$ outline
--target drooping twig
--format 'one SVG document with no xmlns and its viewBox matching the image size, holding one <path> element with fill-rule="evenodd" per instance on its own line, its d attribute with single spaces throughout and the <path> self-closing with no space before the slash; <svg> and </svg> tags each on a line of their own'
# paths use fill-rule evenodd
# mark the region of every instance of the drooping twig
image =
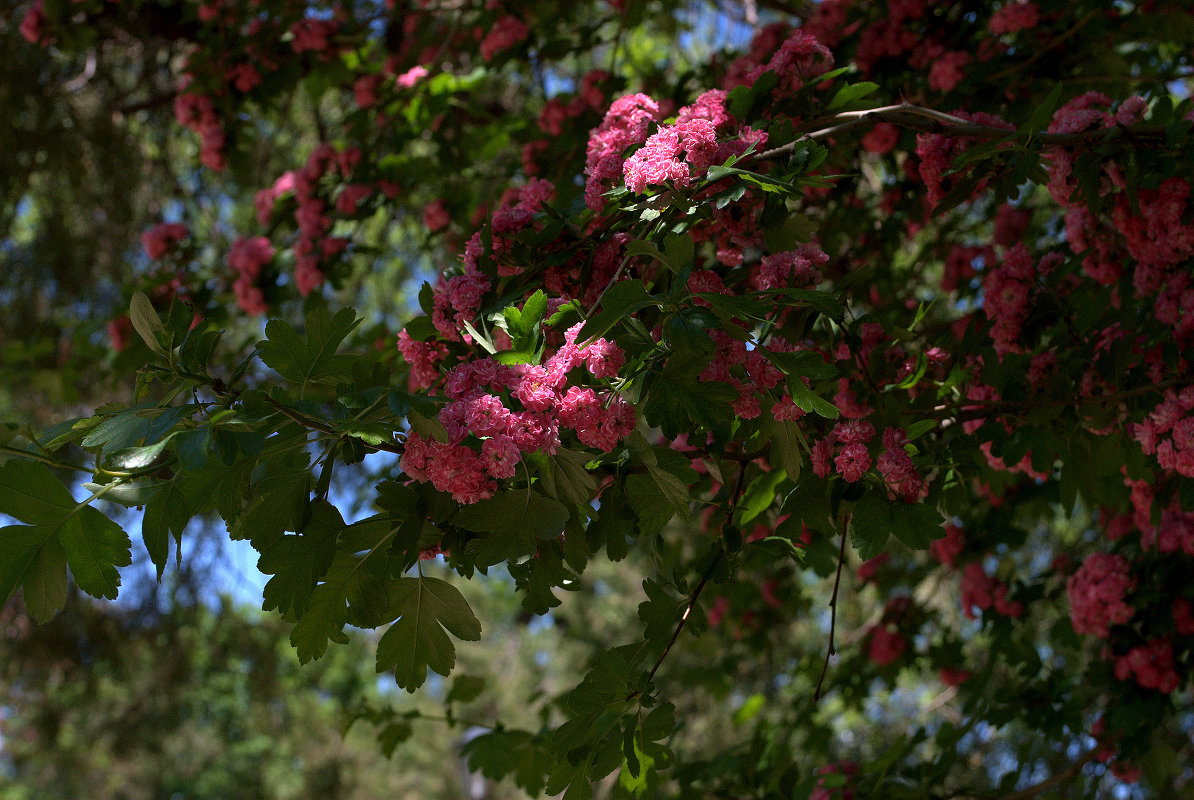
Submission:
<svg viewBox="0 0 1194 800">
<path fill-rule="evenodd" d="M 671 650 L 685 626 L 703 590 L 707 584 L 717 566 L 726 553 L 723 548 L 705 570 L 700 580 L 694 590 L 678 622 L 668 643 L 653 665 L 648 675 L 646 683 L 650 683 Z M 732 519 L 735 508 L 743 490 L 746 464 L 740 463 L 735 487 L 729 501 L 727 527 L 734 525 Z M 630 695 L 628 699 L 637 696 L 637 691 Z"/>
<path fill-rule="evenodd" d="M 845 555 L 846 538 L 850 517 L 847 513 L 843 518 L 841 533 L 841 539 L 838 562 L 833 589 L 829 605 L 831 612 L 831 624 L 829 634 L 828 645 L 824 662 L 814 694 L 814 701 L 818 701 L 821 695 L 821 691 L 831 658 L 836 654 L 834 638 L 836 623 L 836 610 L 840 581 Z"/>
</svg>

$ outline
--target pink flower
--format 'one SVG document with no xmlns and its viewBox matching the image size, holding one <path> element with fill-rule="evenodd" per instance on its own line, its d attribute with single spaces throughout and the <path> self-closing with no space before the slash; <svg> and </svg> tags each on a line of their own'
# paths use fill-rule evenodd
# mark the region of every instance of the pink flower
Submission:
<svg viewBox="0 0 1194 800">
<path fill-rule="evenodd" d="M 1039 22 L 1039 10 L 1035 3 L 1022 0 L 1011 0 L 998 9 L 991 17 L 988 23 L 988 29 L 994 36 L 1008 34 L 1035 27 Z"/>
<path fill-rule="evenodd" d="M 428 231 L 434 233 L 446 227 L 450 221 L 450 215 L 443 200 L 435 200 L 424 209 L 422 219 L 424 225 Z"/>
<path fill-rule="evenodd" d="M 872 460 L 864 444 L 858 443 L 845 445 L 834 460 L 837 470 L 847 482 L 857 482 L 871 466 Z"/>
<path fill-rule="evenodd" d="M 517 465 L 521 459 L 521 454 L 517 445 L 511 437 L 501 434 L 485 440 L 482 444 L 482 462 L 485 469 L 491 476 L 497 479 L 505 479 L 514 477 Z"/>
<path fill-rule="evenodd" d="M 861 141 L 863 149 L 869 152 L 882 155 L 891 151 L 897 145 L 900 135 L 900 131 L 898 127 L 890 123 L 878 123 L 864 135 Z"/>
<path fill-rule="evenodd" d="M 397 336 L 397 347 L 404 360 L 411 366 L 410 382 L 413 389 L 428 389 L 439 377 L 437 363 L 447 356 L 446 344 L 434 342 L 423 342 L 414 340 L 402 329 Z"/>
<path fill-rule="evenodd" d="M 929 85 L 933 90 L 945 93 L 951 91 L 965 78 L 963 67 L 972 60 L 971 54 L 966 52 L 950 52 L 942 55 L 934 60 L 929 72 Z"/>
<path fill-rule="evenodd" d="M 551 376 L 543 366 L 529 365 L 523 368 L 519 381 L 515 385 L 513 393 L 527 411 L 546 411 L 553 406 L 558 398 L 557 387 L 557 379 Z"/>
<path fill-rule="evenodd" d="M 483 59 L 489 61 L 498 53 L 525 39 L 529 33 L 525 24 L 515 16 L 505 16 L 495 22 L 493 28 L 487 33 L 480 46 L 480 52 Z"/>
<path fill-rule="evenodd" d="M 190 232 L 185 225 L 178 223 L 161 223 L 141 234 L 142 245 L 147 255 L 154 260 L 158 260 L 171 251 L 176 243 L 188 237 Z"/>
<path fill-rule="evenodd" d="M 45 30 L 48 18 L 43 9 L 42 0 L 37 1 L 27 10 L 19 26 L 20 33 L 27 41 L 33 44 L 41 44 L 45 39 L 46 35 Z"/>
<path fill-rule="evenodd" d="M 1118 680 L 1124 681 L 1133 676 L 1138 684 L 1143 687 L 1169 693 L 1177 689 L 1181 682 L 1175 668 L 1172 644 L 1168 640 L 1157 639 L 1133 648 L 1125 655 L 1115 660 L 1115 675 Z"/>
<path fill-rule="evenodd" d="M 964 549 L 965 544 L 962 535 L 961 528 L 952 524 L 946 524 L 945 529 L 946 533 L 945 537 L 933 541 L 930 545 L 930 555 L 941 564 L 952 566 Z"/>
<path fill-rule="evenodd" d="M 364 109 L 372 107 L 378 102 L 377 91 L 382 83 L 383 77 L 377 74 L 368 74 L 358 77 L 353 86 L 354 100 L 358 108 Z"/>
<path fill-rule="evenodd" d="M 899 659 L 907 648 L 907 640 L 897 632 L 893 632 L 883 625 L 877 625 L 871 629 L 868 650 L 868 656 L 877 666 L 886 666 Z"/>
<path fill-rule="evenodd" d="M 269 263 L 274 257 L 274 248 L 267 237 L 242 237 L 235 240 L 230 248 L 228 256 L 228 264 L 232 269 L 251 280 L 256 280 L 260 273 L 263 266 Z"/>
<path fill-rule="evenodd" d="M 939 671 L 939 676 L 942 682 L 949 686 L 959 686 L 971 677 L 971 672 L 965 669 L 941 668 Z"/>
<path fill-rule="evenodd" d="M 416 85 L 418 81 L 430 74 L 424 66 L 415 66 L 404 73 L 397 78 L 396 83 L 398 87 L 407 89 L 412 88 Z"/>
</svg>

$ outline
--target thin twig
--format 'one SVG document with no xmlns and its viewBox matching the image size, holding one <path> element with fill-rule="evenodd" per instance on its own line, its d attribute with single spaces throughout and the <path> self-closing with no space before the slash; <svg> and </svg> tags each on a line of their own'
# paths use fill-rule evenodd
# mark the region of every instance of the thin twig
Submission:
<svg viewBox="0 0 1194 800">
<path fill-rule="evenodd" d="M 268 393 L 264 393 L 265 398 L 275 409 L 301 426 L 308 429 L 339 437 L 349 435 L 317 420 L 311 419 L 275 400 Z M 395 444 L 383 443 L 374 444 L 361 440 L 364 447 L 368 450 L 385 451 L 399 455 L 403 455 L 405 451 L 403 447 Z"/>
<path fill-rule="evenodd" d="M 586 319 L 590 318 L 611 286 L 618 280 L 629 261 L 633 256 L 628 254 L 624 258 L 610 280 L 603 289 L 585 315 Z"/>
<path fill-rule="evenodd" d="M 1028 800 L 1054 787 L 1073 779 L 1079 775 L 1085 766 L 1096 758 L 1098 752 L 1097 748 L 1091 750 L 1080 759 L 1064 770 L 1039 783 L 1002 797 L 998 800 Z"/>
<path fill-rule="evenodd" d="M 833 116 L 812 121 L 808 125 L 809 130 L 794 141 L 776 148 L 758 153 L 757 159 L 766 160 L 792 151 L 798 142 L 820 139 L 857 127 L 870 126 L 879 122 L 887 122 L 924 133 L 982 139 L 1001 139 L 1016 135 L 1014 130 L 976 123 L 932 109 L 907 103 L 873 109 L 842 112 Z M 1045 145 L 1070 146 L 1106 137 L 1113 128 L 1098 128 L 1090 130 L 1067 133 L 1032 132 L 1032 137 Z M 1155 125 L 1118 126 L 1125 133 L 1140 138 L 1162 140 L 1165 135 L 1164 127 Z"/>
<path fill-rule="evenodd" d="M 650 683 L 673 647 L 697 603 L 700 596 L 717 566 L 726 554 L 724 547 L 707 567 L 694 590 L 668 643 L 653 665 L 647 677 L 646 683 Z M 743 490 L 746 464 L 741 463 L 739 469 L 735 487 L 729 501 L 727 509 L 729 518 L 726 523 L 727 528 L 733 526 L 733 513 Z M 636 691 L 629 695 L 627 700 L 637 696 L 640 692 Z"/>
<path fill-rule="evenodd" d="M 1028 67 L 1065 42 L 1093 19 L 1103 13 L 1101 10 L 1093 10 L 1081 18 L 1072 26 L 1051 42 L 1043 47 L 1035 48 L 1032 56 L 1024 61 L 1015 64 L 993 75 L 990 80 L 995 81 Z"/>
<path fill-rule="evenodd" d="M 831 612 L 831 624 L 829 634 L 828 645 L 824 662 L 814 694 L 814 702 L 819 701 L 822 687 L 828 668 L 831 659 L 836 653 L 834 642 L 834 638 L 836 623 L 836 609 L 841 576 L 845 555 L 846 539 L 850 516 L 848 514 L 843 516 L 839 557 L 832 594 L 829 605 Z"/>
</svg>

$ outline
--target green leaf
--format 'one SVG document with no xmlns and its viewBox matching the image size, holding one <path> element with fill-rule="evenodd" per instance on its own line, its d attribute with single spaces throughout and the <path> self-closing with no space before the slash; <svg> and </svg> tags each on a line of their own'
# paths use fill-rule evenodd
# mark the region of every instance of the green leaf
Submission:
<svg viewBox="0 0 1194 800">
<path fill-rule="evenodd" d="M 771 419 L 764 425 L 763 432 L 770 441 L 770 462 L 782 468 L 789 478 L 794 482 L 798 480 L 804 463 L 802 443 L 803 439 L 797 422 Z"/>
<path fill-rule="evenodd" d="M 542 794 L 545 773 L 552 763 L 550 756 L 542 746 L 540 738 L 524 731 L 498 730 L 479 735 L 467 741 L 461 748 L 461 753 L 467 760 L 469 767 L 495 782 L 512 776 L 517 785 L 530 795 L 536 797 Z"/>
<path fill-rule="evenodd" d="M 445 704 L 454 702 L 467 703 L 479 697 L 486 687 L 486 680 L 483 676 L 469 675 L 458 675 L 453 680 L 452 687 L 445 698 Z"/>
<path fill-rule="evenodd" d="M 776 501 L 776 489 L 788 476 L 783 469 L 776 468 L 768 472 L 760 474 L 748 485 L 735 509 L 738 527 L 743 528 L 770 507 Z"/>
<path fill-rule="evenodd" d="M 575 450 L 561 449 L 554 455 L 531 454 L 525 458 L 535 464 L 544 493 L 548 496 L 570 505 L 587 505 L 597 490 L 597 482 L 586 468 L 588 456 Z"/>
<path fill-rule="evenodd" d="M 131 563 L 131 542 L 121 527 L 93 508 L 85 506 L 70 514 L 61 523 L 56 530 L 72 575 L 80 589 L 97 598 L 116 599 L 121 579 L 116 567 L 127 566 Z"/>
<path fill-rule="evenodd" d="M 627 538 L 638 535 L 640 528 L 636 524 L 636 519 L 640 522 L 642 531 L 649 534 L 654 533 L 671 519 L 674 513 L 670 505 L 663 498 L 654 482 L 648 475 L 630 475 L 624 486 L 616 483 L 602 493 L 598 518 L 589 525 L 586 537 L 590 547 L 594 552 L 604 543 L 608 559 L 617 563 L 629 553 Z M 630 501 L 630 489 L 632 484 L 641 488 L 640 498 L 641 514 Z M 651 514 L 655 514 L 654 518 L 646 519 Z"/>
<path fill-rule="evenodd" d="M 428 667 L 443 676 L 448 675 L 455 663 L 455 650 L 448 633 L 461 640 L 477 641 L 481 634 L 481 625 L 459 591 L 445 581 L 434 578 L 399 578 L 394 600 L 399 616 L 379 641 L 377 652 L 377 672 L 394 669 L 396 683 L 412 694 L 425 680 Z"/>
<path fill-rule="evenodd" d="M 890 501 L 877 492 L 871 491 L 855 503 L 851 523 L 851 540 L 862 559 L 867 560 L 876 556 L 882 551 L 889 534 L 893 534 L 908 547 L 914 549 L 927 549 L 932 541 L 944 535 L 944 519 L 937 509 L 925 503 L 910 504 Z"/>
<path fill-rule="evenodd" d="M 649 446 L 642 434 L 636 431 L 631 435 L 629 442 L 637 457 L 646 467 L 661 494 L 684 519 L 689 519 L 691 498 L 688 487 L 698 479 L 698 473 L 692 468 L 690 459 L 682 454 L 670 448 Z"/>
<path fill-rule="evenodd" d="M 116 451 L 140 445 L 151 445 L 160 441 L 175 428 L 178 422 L 196 410 L 198 406 L 192 404 L 162 408 L 151 405 L 130 408 L 113 415 L 101 423 L 84 438 L 81 444 L 84 448 L 103 447 L 111 451 Z"/>
<path fill-rule="evenodd" d="M 790 194 L 798 194 L 800 190 L 793 184 L 762 174 L 736 168 L 716 165 L 709 168 L 704 185 L 710 184 L 729 176 L 737 176 L 766 192 Z"/>
<path fill-rule="evenodd" d="M 52 527 L 45 525 L 20 525 L 0 528 L 0 598 L 7 599 L 19 587 L 23 588 L 25 604 L 38 622 L 48 622 L 64 607 L 67 591 L 67 573 L 65 553 Z"/>
<path fill-rule="evenodd" d="M 174 480 L 163 487 L 146 503 L 142 524 L 142 534 L 145 545 L 157 572 L 157 581 L 161 581 L 168 556 L 168 542 L 170 534 L 174 535 L 177 553 L 181 559 L 181 535 L 191 516 L 185 495 L 179 490 Z"/>
<path fill-rule="evenodd" d="M 56 570 L 63 557 L 80 588 L 96 597 L 116 598 L 120 580 L 116 567 L 131 564 L 131 543 L 119 526 L 94 509 L 78 503 L 45 465 L 13 459 L 0 467 L 0 512 L 30 524 L 33 530 L 14 532 L 14 528 L 6 528 L 6 541 L 0 547 L 0 563 L 4 563 L 0 588 L 5 598 L 27 579 L 35 583 L 35 596 L 48 617 L 60 606 Z"/>
<path fill-rule="evenodd" d="M 138 291 L 133 294 L 130 305 L 129 317 L 135 330 L 153 352 L 163 356 L 169 357 L 168 346 L 170 342 L 170 336 L 147 296 L 142 292 Z"/>
<path fill-rule="evenodd" d="M 279 320 L 271 320 L 266 327 L 266 339 L 257 344 L 261 360 L 289 381 L 300 385 L 308 382 L 333 383 L 351 380 L 352 357 L 345 355 L 336 355 L 336 351 L 342 341 L 360 322 L 352 309 L 342 309 L 332 318 L 324 308 L 315 308 L 307 314 L 304 335 L 300 336 L 291 325 Z"/>
<path fill-rule="evenodd" d="M 841 303 L 835 295 L 829 292 L 816 290 L 789 288 L 772 288 L 760 294 L 778 294 L 790 301 L 788 305 L 808 305 L 829 318 L 839 320 L 844 318 L 845 310 Z"/>
<path fill-rule="evenodd" d="M 567 509 L 560 503 L 529 488 L 500 492 L 493 497 L 461 508 L 451 519 L 451 523 L 467 530 L 513 536 L 520 534 L 529 534 L 540 540 L 555 538 L 562 531 L 570 515 Z"/>
<path fill-rule="evenodd" d="M 855 84 L 845 84 L 838 90 L 828 105 L 826 110 L 846 110 L 858 101 L 870 95 L 880 88 L 878 84 L 870 82 L 860 82 Z"/>
<path fill-rule="evenodd" d="M 336 539 L 346 526 L 338 510 L 324 499 L 313 503 L 310 519 L 299 534 L 281 536 L 264 550 L 258 562 L 258 569 L 264 574 L 273 575 L 263 589 L 263 611 L 276 609 L 285 615 L 302 616 L 307 610 L 313 590 L 331 566 L 335 553 Z"/>
<path fill-rule="evenodd" d="M 654 305 L 659 305 L 659 301 L 649 294 L 641 282 L 635 279 L 627 279 L 614 284 L 606 291 L 601 303 L 602 311 L 589 319 L 579 333 L 576 340 L 580 344 L 602 336 L 626 317 L 643 308 Z"/>
<path fill-rule="evenodd" d="M 649 425 L 660 428 L 666 437 L 674 438 L 683 432 L 690 431 L 694 425 L 708 429 L 732 422 L 735 417 L 731 405 L 737 398 L 738 392 L 729 384 L 718 381 L 703 381 L 699 379 L 700 364 L 675 365 L 670 362 L 651 385 L 643 406 L 644 417 Z"/>
<path fill-rule="evenodd" d="M 231 538 L 239 540 L 248 539 L 259 552 L 286 531 L 297 531 L 307 513 L 310 494 L 311 474 L 305 462 L 308 454 L 302 453 L 297 456 L 294 463 L 266 462 L 263 476 L 251 485 L 252 497 L 229 531 Z"/>
<path fill-rule="evenodd" d="M 674 272 L 679 273 L 692 264 L 695 250 L 695 246 L 691 235 L 685 233 L 679 234 L 673 233 L 667 235 L 664 242 L 666 256 L 665 265 Z"/>
<path fill-rule="evenodd" d="M 31 461 L 13 459 L 0 466 L 0 512 L 29 524 L 56 523 L 77 506 L 77 502 L 46 465 Z"/>
<path fill-rule="evenodd" d="M 807 413 L 815 413 L 822 417 L 830 419 L 837 419 L 840 415 L 840 411 L 831 403 L 823 398 L 806 385 L 800 376 L 790 375 L 786 384 L 794 403 Z"/>
</svg>

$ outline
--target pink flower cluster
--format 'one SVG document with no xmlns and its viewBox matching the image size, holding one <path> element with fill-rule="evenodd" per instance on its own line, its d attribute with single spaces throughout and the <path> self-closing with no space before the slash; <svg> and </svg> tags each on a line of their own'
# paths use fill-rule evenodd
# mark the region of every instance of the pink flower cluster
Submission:
<svg viewBox="0 0 1194 800">
<path fill-rule="evenodd" d="M 926 186 L 929 204 L 936 207 L 952 187 L 955 177 L 945 179 L 952 159 L 976 143 L 973 138 L 935 134 L 918 134 L 917 139 L 916 155 L 920 158 L 919 173 Z M 1015 126 L 996 116 L 982 112 L 970 113 L 958 110 L 951 114 L 974 123 L 1013 131 Z M 970 196 L 978 196 L 984 192 L 989 181 L 985 178 L 976 184 Z"/>
<path fill-rule="evenodd" d="M 484 60 L 489 61 L 498 53 L 509 48 L 527 38 L 528 30 L 525 24 L 516 17 L 508 15 L 497 20 L 480 44 L 480 54 Z"/>
<path fill-rule="evenodd" d="M 991 334 L 996 352 L 1001 356 L 1021 351 L 1018 344 L 1022 326 L 1028 315 L 1029 305 L 1037 275 L 1027 249 L 1023 243 L 1018 243 L 1005 253 L 1000 264 L 989 271 L 983 281 L 983 310 L 992 323 Z"/>
<path fill-rule="evenodd" d="M 1007 600 L 1008 586 L 987 574 L 980 561 L 968 563 L 963 571 L 961 583 L 962 594 L 961 603 L 963 614 L 969 619 L 977 619 L 976 609 L 981 612 L 992 608 L 996 613 L 1015 618 L 1022 616 L 1025 608 L 1021 602 Z"/>
<path fill-rule="evenodd" d="M 189 229 L 181 223 L 161 223 L 140 234 L 143 248 L 148 257 L 153 260 L 159 260 L 172 250 L 177 243 L 189 236 Z"/>
<path fill-rule="evenodd" d="M 954 51 L 943 53 L 934 59 L 930 68 L 928 81 L 930 88 L 938 92 L 947 93 L 953 90 L 965 77 L 964 67 L 972 60 L 972 56 L 969 52 Z"/>
<path fill-rule="evenodd" d="M 1180 686 L 1181 681 L 1175 667 L 1173 646 L 1171 642 L 1165 639 L 1155 639 L 1145 644 L 1134 647 L 1126 654 L 1116 659 L 1114 670 L 1117 679 L 1123 681 L 1134 678 L 1140 686 L 1166 693 L 1174 692 Z"/>
<path fill-rule="evenodd" d="M 313 150 L 303 168 L 294 174 L 294 192 L 298 205 L 294 215 L 299 230 L 294 249 L 296 258 L 295 279 L 298 290 L 304 297 L 319 288 L 324 283 L 324 273 L 320 263 L 344 251 L 348 243 L 345 239 L 327 236 L 333 224 L 326 202 L 319 194 L 319 183 L 331 170 L 337 169 L 343 178 L 348 179 L 363 157 L 359 148 L 351 147 L 339 152 L 330 144 L 322 143 Z M 342 207 L 355 211 L 356 206 L 365 195 L 358 189 L 349 194 Z"/>
<path fill-rule="evenodd" d="M 237 238 L 233 243 L 228 254 L 228 265 L 238 274 L 233 286 L 239 308 L 250 314 L 263 314 L 268 311 L 262 290 L 257 284 L 263 267 L 274 258 L 274 248 L 266 236 Z"/>
<path fill-rule="evenodd" d="M 1110 625 L 1124 624 L 1132 618 L 1135 610 L 1124 601 L 1124 597 L 1134 586 L 1129 563 L 1120 555 L 1104 553 L 1094 553 L 1087 558 L 1082 565 L 1067 581 L 1066 588 L 1070 603 L 1070 617 L 1076 633 L 1108 637 Z"/>
<path fill-rule="evenodd" d="M 447 443 L 416 438 L 413 451 L 409 442 L 401 466 L 414 481 L 431 481 L 438 490 L 451 493 L 457 502 L 472 503 L 493 495 L 498 480 L 512 477 L 522 453 L 537 451 L 552 455 L 560 448 L 560 429 L 573 430 L 581 443 L 609 452 L 635 428 L 635 409 L 618 395 L 580 386 L 566 387 L 568 372 L 583 365 L 595 379 L 615 377 L 626 359 L 618 345 L 600 338 L 582 346 L 575 342 L 581 323 L 566 331 L 564 344 L 542 365 L 502 365 L 484 358 L 456 365 L 445 377 L 444 392 L 452 400 L 437 415 L 448 435 Z M 442 358 L 442 345 L 417 343 L 400 334 L 399 345 L 405 358 L 423 372 L 419 378 L 428 383 L 434 380 L 435 362 Z M 465 443 L 470 435 L 480 444 L 478 448 Z"/>
<path fill-rule="evenodd" d="M 412 367 L 409 382 L 411 390 L 430 388 L 439 377 L 438 364 L 448 355 L 447 346 L 441 342 L 423 342 L 412 339 L 406 331 L 402 329 L 397 336 L 397 347 L 404 360 Z"/>
<path fill-rule="evenodd" d="M 819 283 L 822 277 L 818 265 L 824 265 L 828 260 L 828 255 L 821 249 L 812 245 L 801 245 L 795 250 L 766 255 L 761 258 L 760 264 L 752 269 L 750 281 L 752 287 L 757 290 L 764 290 L 776 288 L 803 288 L 812 287 Z"/>
<path fill-rule="evenodd" d="M 830 459 L 837 472 L 848 482 L 856 482 L 860 480 L 873 463 L 866 444 L 875 436 L 874 426 L 865 420 L 855 419 L 837 423 L 831 433 L 813 445 L 811 456 L 814 471 L 820 478 L 826 478 L 831 474 Z M 834 457 L 834 446 L 840 446 L 840 449 Z"/>
<path fill-rule="evenodd" d="M 711 334 L 717 348 L 709 364 L 701 373 L 700 379 L 704 381 L 719 381 L 731 385 L 739 394 L 733 404 L 734 412 L 745 419 L 756 419 L 762 412 L 761 401 L 768 391 L 776 388 L 785 379 L 783 374 L 762 352 L 790 352 L 797 349 L 781 337 L 773 337 L 760 347 L 748 348 L 746 343 L 720 331 L 716 331 Z M 776 419 L 794 420 L 803 415 L 785 391 L 776 407 Z"/>
<path fill-rule="evenodd" d="M 822 776 L 818 781 L 817 786 L 809 797 L 809 800 L 854 800 L 856 795 L 852 786 L 853 778 L 860 770 L 854 761 L 842 761 L 835 764 L 828 764 L 818 768 L 817 773 Z M 844 785 L 829 787 L 825 785 L 825 776 L 834 774 L 845 776 L 847 780 Z"/>
<path fill-rule="evenodd" d="M 867 654 L 869 659 L 879 666 L 886 666 L 898 660 L 907 649 L 908 645 L 906 638 L 887 624 L 877 624 L 871 628 L 868 636 L 869 640 Z"/>
<path fill-rule="evenodd" d="M 256 193 L 254 200 L 258 224 L 266 226 L 270 223 L 276 202 L 281 196 L 294 191 L 295 187 L 295 172 L 287 171 L 277 178 L 273 185 Z"/>
<path fill-rule="evenodd" d="M 1038 26 L 1040 13 L 1038 7 L 1030 0 L 1009 0 L 992 15 L 988 22 L 988 30 L 996 36 L 1013 33 Z"/>
<path fill-rule="evenodd" d="M 480 272 L 474 269 L 459 275 L 444 279 L 434 288 L 432 321 L 440 335 L 451 341 L 461 341 L 460 332 L 465 322 L 471 320 L 480 307 L 481 300 L 491 287 L 490 279 Z"/>
<path fill-rule="evenodd" d="M 952 567 L 957 559 L 963 552 L 965 545 L 962 529 L 958 526 L 951 523 L 945 525 L 946 536 L 935 540 L 930 545 L 930 555 L 941 564 Z"/>
<path fill-rule="evenodd" d="M 412 88 L 421 80 L 429 74 L 428 68 L 420 65 L 411 68 L 396 78 L 396 84 L 399 88 L 406 89 Z"/>
<path fill-rule="evenodd" d="M 1187 387 L 1179 393 L 1171 389 L 1167 390 L 1162 400 L 1144 421 L 1133 425 L 1132 433 L 1146 455 L 1155 455 L 1158 464 L 1162 469 L 1175 472 L 1185 477 L 1194 477 L 1194 414 L 1189 413 L 1194 409 L 1194 387 Z"/>
<path fill-rule="evenodd" d="M 639 93 L 625 96 L 613 102 L 598 127 L 591 131 L 586 148 L 586 165 L 584 173 L 586 177 L 585 197 L 587 206 L 595 211 L 600 211 L 604 206 L 602 193 L 612 187 L 623 175 L 623 163 L 622 154 L 627 148 L 644 143 L 647 139 L 649 127 L 658 117 L 660 110 L 658 104 L 647 95 Z"/>
<path fill-rule="evenodd" d="M 627 188 L 636 193 L 642 193 L 648 185 L 661 185 L 670 181 L 678 187 L 688 187 L 694 174 L 703 173 L 712 163 L 717 150 L 717 140 L 715 126 L 710 121 L 703 119 L 691 119 L 686 122 L 664 127 L 649 137 L 642 147 L 623 163 L 623 169 Z M 681 153 L 685 153 L 685 160 L 681 160 Z"/>
<path fill-rule="evenodd" d="M 1171 610 L 1175 628 L 1178 634 L 1183 635 L 1194 635 L 1194 607 L 1188 599 L 1180 597 L 1174 600 Z"/>
<path fill-rule="evenodd" d="M 905 447 L 908 443 L 907 436 L 903 429 L 890 427 L 884 430 L 883 437 L 884 453 L 877 458 L 876 467 L 886 482 L 891 493 L 908 503 L 916 502 L 920 497 L 924 489 L 923 481 Z"/>
<path fill-rule="evenodd" d="M 443 443 L 433 439 L 426 439 L 412 431 L 407 437 L 403 455 L 400 460 L 401 470 L 413 480 L 421 482 L 430 481 L 437 490 L 450 493 L 454 501 L 463 504 L 471 504 L 492 497 L 496 489 L 496 483 L 487 467 L 494 466 L 501 472 L 507 471 L 502 468 L 510 457 L 507 451 L 512 445 L 508 436 L 489 448 L 489 458 L 462 444 Z M 514 447 L 515 464 L 519 458 Z"/>
<path fill-rule="evenodd" d="M 19 26 L 20 33 L 27 41 L 33 44 L 44 44 L 47 40 L 46 29 L 48 18 L 44 11 L 43 0 L 36 0 L 26 12 Z"/>
<path fill-rule="evenodd" d="M 339 30 L 339 23 L 333 19 L 304 18 L 292 24 L 289 31 L 292 36 L 291 45 L 296 53 L 311 52 L 318 53 L 325 58 L 329 57 L 333 51 L 333 39 Z"/>
<path fill-rule="evenodd" d="M 813 36 L 802 30 L 797 30 L 784 40 L 766 63 L 761 63 L 745 75 L 745 84 L 754 84 L 765 72 L 773 71 L 779 80 L 776 89 L 780 95 L 792 95 L 804 86 L 807 81 L 823 74 L 833 67 L 834 59 L 830 50 Z"/>
<path fill-rule="evenodd" d="M 174 103 L 174 111 L 176 119 L 180 124 L 199 134 L 201 138 L 200 161 L 209 168 L 218 171 L 226 169 L 226 162 L 223 151 L 227 141 L 222 122 L 217 114 L 211 96 L 182 92 L 176 96 Z"/>
<path fill-rule="evenodd" d="M 895 125 L 888 123 L 878 123 L 862 137 L 861 146 L 868 152 L 880 155 L 890 152 L 898 143 L 900 136 L 900 129 Z"/>
</svg>

